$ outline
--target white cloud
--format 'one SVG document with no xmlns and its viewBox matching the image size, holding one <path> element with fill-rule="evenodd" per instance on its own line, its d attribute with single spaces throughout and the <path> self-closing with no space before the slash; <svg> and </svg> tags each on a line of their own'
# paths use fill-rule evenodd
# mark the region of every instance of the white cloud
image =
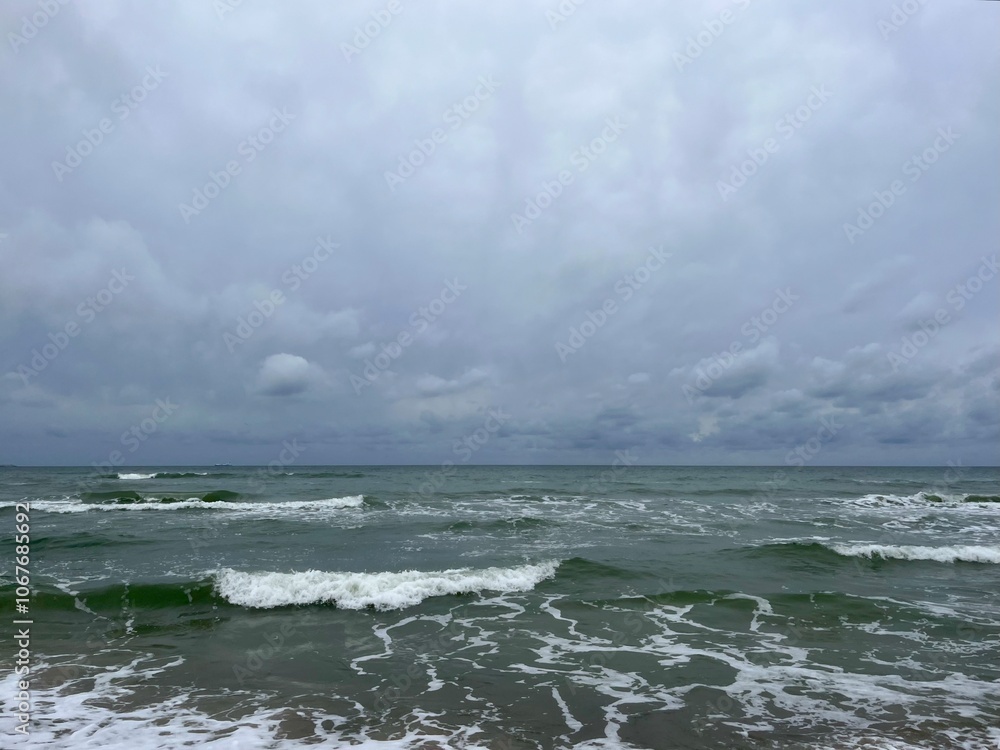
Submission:
<svg viewBox="0 0 1000 750">
<path fill-rule="evenodd" d="M 286 353 L 272 354 L 262 362 L 257 375 L 257 392 L 269 396 L 289 396 L 298 394 L 303 392 L 316 382 L 321 373 L 316 367 L 312 365 L 303 357 Z"/>
</svg>

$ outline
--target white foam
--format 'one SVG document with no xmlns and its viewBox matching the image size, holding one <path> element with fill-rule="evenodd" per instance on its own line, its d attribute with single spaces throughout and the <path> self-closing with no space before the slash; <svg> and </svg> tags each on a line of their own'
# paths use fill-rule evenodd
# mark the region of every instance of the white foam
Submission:
<svg viewBox="0 0 1000 750">
<path fill-rule="evenodd" d="M 929 746 L 924 744 L 916 745 L 896 739 L 891 740 L 880 736 L 862 736 L 846 736 L 839 738 L 836 745 L 827 744 L 816 746 L 816 750 L 925 750 Z M 1000 747 L 1000 729 L 988 728 L 985 733 L 978 736 L 973 736 L 966 730 L 943 730 L 941 734 L 947 737 L 955 744 L 949 746 L 966 750 L 995 750 Z"/>
<path fill-rule="evenodd" d="M 363 505 L 364 495 L 356 495 L 354 496 L 348 496 L 337 498 L 330 498 L 325 500 L 317 501 L 312 504 L 326 507 L 344 508 L 353 507 L 359 507 Z M 303 501 L 307 503 L 310 501 Z"/>
<path fill-rule="evenodd" d="M 272 747 L 277 721 L 261 714 L 234 727 L 232 722 L 213 718 L 190 709 L 187 704 L 188 695 L 182 693 L 145 708 L 118 712 L 105 707 L 115 699 L 129 695 L 131 691 L 120 684 L 138 675 L 154 679 L 162 671 L 180 663 L 180 658 L 163 666 L 141 668 L 138 659 L 130 664 L 86 675 L 94 682 L 89 690 L 61 690 L 57 688 L 33 688 L 30 734 L 26 736 L 15 733 L 16 715 L 5 710 L 0 716 L 0 729 L 11 747 L 50 748 L 94 747 L 145 750 L 160 748 L 201 745 L 214 739 L 212 746 L 220 748 L 261 749 Z M 0 693 L 5 699 L 16 694 L 16 676 L 11 672 L 0 684 Z M 86 677 L 68 682 L 83 685 Z M 33 671 L 43 671 L 46 665 L 33 666 Z M 12 705 L 13 700 L 4 700 L 5 705 Z M 97 697 L 101 703 L 91 703 Z"/>
<path fill-rule="evenodd" d="M 833 544 L 827 546 L 840 555 L 873 558 L 932 561 L 949 563 L 966 562 L 1000 564 L 1000 546 L 953 546 L 935 547 L 902 545 L 904 546 L 872 544 Z"/>
<path fill-rule="evenodd" d="M 751 632 L 757 632 L 760 626 L 759 615 L 774 615 L 773 609 L 770 603 L 767 599 L 761 597 L 743 593 L 735 593 L 724 596 L 723 599 L 744 599 L 752 601 L 756 604 L 750 627 Z"/>
<path fill-rule="evenodd" d="M 966 502 L 967 498 L 985 493 L 952 493 L 920 491 L 910 495 L 882 494 L 868 494 L 858 498 L 830 498 L 836 502 L 845 502 L 874 508 L 891 506 L 923 508 L 930 507 L 976 506 L 997 507 L 1000 503 L 978 502 Z"/>
<path fill-rule="evenodd" d="M 363 494 L 336 498 L 317 500 L 270 502 L 218 501 L 207 502 L 195 497 L 183 501 L 168 503 L 161 502 L 156 498 L 150 498 L 147 502 L 124 503 L 86 503 L 78 501 L 32 501 L 32 508 L 53 513 L 78 513 L 92 511 L 165 511 L 191 509 L 240 511 L 249 513 L 270 514 L 293 510 L 316 511 L 362 507 L 364 500 Z"/>
<path fill-rule="evenodd" d="M 556 686 L 552 686 L 552 694 L 553 698 L 559 707 L 568 728 L 573 732 L 577 732 L 583 728 L 583 724 L 574 717 L 568 707 L 558 690 Z"/>
<path fill-rule="evenodd" d="M 95 667 L 83 661 L 75 665 L 81 674 L 53 687 L 33 686 L 31 734 L 25 737 L 14 732 L 18 720 L 14 711 L 0 711 L 0 733 L 4 738 L 4 747 L 57 749 L 104 748 L 111 750 L 170 750 L 183 747 L 205 747 L 220 750 L 293 750 L 313 741 L 316 747 L 351 748 L 355 750 L 419 750 L 434 747 L 476 750 L 509 746 L 509 740 L 500 737 L 491 742 L 480 723 L 490 717 L 485 709 L 475 718 L 467 705 L 461 713 L 466 722 L 456 727 L 448 713 L 436 714 L 414 707 L 402 720 L 400 729 L 387 738 L 378 716 L 371 716 L 365 728 L 350 733 L 344 732 L 345 717 L 307 708 L 290 711 L 253 705 L 265 696 L 233 694 L 234 704 L 250 708 L 237 718 L 197 708 L 197 694 L 184 688 L 165 688 L 163 674 L 184 662 L 179 658 L 156 658 L 146 654 L 119 666 Z M 999 729 L 944 729 L 918 746 L 888 738 L 859 721 L 832 734 L 825 733 L 818 749 L 851 748 L 858 750 L 915 750 L 936 745 L 977 750 L 999 747 Z M 613 702 L 603 710 L 612 721 L 606 729 L 606 736 L 578 743 L 566 740 L 558 746 L 584 750 L 632 750 L 636 748 L 618 738 L 618 725 L 628 718 L 621 709 L 631 702 L 634 688 L 648 690 L 656 686 L 640 685 L 613 672 L 601 674 L 607 677 Z M 296 715 L 314 730 L 308 740 L 283 737 L 282 719 L 290 714 Z M 0 698 L 5 706 L 13 706 L 18 677 L 10 670 L 0 680 Z M 975 686 L 945 680 L 940 686 L 963 700 Z M 871 711 L 867 690 L 858 704 Z M 41 674 L 52 667 L 39 662 L 33 671 Z M 830 686 L 849 689 L 856 686 L 846 681 Z M 140 700 L 137 690 L 152 691 Z M 806 699 L 803 705 L 791 708 L 808 709 L 811 703 Z M 566 723 L 572 728 L 580 721 L 574 718 Z M 564 702 L 552 695 L 561 710 Z M 993 697 L 996 691 L 986 691 L 985 698 Z M 764 686 L 774 692 L 776 684 Z"/>
<path fill-rule="evenodd" d="M 485 590 L 505 592 L 528 591 L 541 581 L 552 576 L 560 564 L 557 560 L 508 568 L 496 567 L 477 570 L 468 568 L 439 571 L 415 571 L 368 573 L 311 571 L 288 573 L 267 572 L 250 573 L 224 569 L 215 573 L 216 591 L 231 603 L 251 608 L 272 608 L 281 606 L 332 603 L 343 609 L 360 609 L 371 607 L 380 610 L 400 609 L 417 604 L 428 597 L 480 592 Z"/>
<path fill-rule="evenodd" d="M 154 478 L 173 478 L 191 476 L 208 476 L 210 472 L 171 472 L 142 473 L 127 473 L 121 472 L 117 473 L 118 480 L 142 480 Z"/>
</svg>

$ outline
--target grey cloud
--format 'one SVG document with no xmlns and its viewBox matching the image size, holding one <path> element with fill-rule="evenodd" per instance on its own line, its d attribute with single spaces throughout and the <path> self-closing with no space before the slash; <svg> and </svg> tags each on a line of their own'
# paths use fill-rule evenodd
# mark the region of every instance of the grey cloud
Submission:
<svg viewBox="0 0 1000 750">
<path fill-rule="evenodd" d="M 261 364 L 257 375 L 256 390 L 263 395 L 272 396 L 290 396 L 304 392 L 321 377 L 321 373 L 304 358 L 300 356 L 284 353 L 269 355 Z"/>
<path fill-rule="evenodd" d="M 553 29 L 545 17 L 552 4 L 407 6 L 370 45 L 347 61 L 340 47 L 378 3 L 350 6 L 312 2 L 274 9 L 245 2 L 220 18 L 212 5 L 66 4 L 36 36 L 14 50 L 8 38 L 37 7 L 33 0 L 11 0 L 0 12 L 0 89 L 10 114 L 0 124 L 0 463 L 85 463 L 104 460 L 121 433 L 167 396 L 182 406 L 131 460 L 138 462 L 267 462 L 290 436 L 309 443 L 308 461 L 440 463 L 493 405 L 512 415 L 475 461 L 610 464 L 615 450 L 634 449 L 644 463 L 778 463 L 829 414 L 849 425 L 814 459 L 820 463 L 995 463 L 998 454 L 997 278 L 958 307 L 946 295 L 975 272 L 1000 235 L 997 120 L 1000 115 L 996 3 L 929 4 L 887 40 L 877 26 L 887 9 L 857 0 L 827 6 L 731 4 L 735 20 L 688 64 L 677 62 L 694 36 L 723 8 L 583 5 Z M 906 188 L 852 243 L 843 230 L 896 179 Z M 736 192 L 722 198 L 718 187 L 771 137 L 777 147 Z M 735 343 L 742 353 L 691 401 L 682 389 Z M 781 130 L 781 120 L 805 102 L 814 86 L 831 94 L 799 127 Z M 944 127 L 959 137 L 926 171 L 911 167 Z M 447 119 L 483 78 L 497 83 L 466 117 Z M 672 256 L 640 285 L 635 277 L 654 245 Z M 764 316 L 778 289 L 792 288 L 799 299 L 774 319 Z M 400 340 L 400 352 L 369 381 L 365 364 Z M 950 321 L 919 347 L 923 324 L 943 306 Z M 586 325 L 583 344 L 562 362 L 555 345 Z M 402 160 L 421 163 L 393 190 L 385 178 Z M 519 233 L 510 217 L 546 203 Z M 453 278 L 467 288 L 449 302 L 437 297 Z M 143 100 L 122 107 L 122 97 L 140 86 Z"/>
<path fill-rule="evenodd" d="M 472 368 L 457 378 L 445 379 L 435 375 L 427 374 L 417 379 L 416 388 L 421 395 L 428 396 L 444 395 L 459 392 L 482 383 L 490 376 L 484 369 Z"/>
</svg>

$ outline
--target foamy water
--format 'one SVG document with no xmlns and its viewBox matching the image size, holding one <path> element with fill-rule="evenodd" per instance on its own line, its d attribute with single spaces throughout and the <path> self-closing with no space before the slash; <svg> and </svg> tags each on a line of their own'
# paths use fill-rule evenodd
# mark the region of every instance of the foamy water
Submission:
<svg viewBox="0 0 1000 750">
<path fill-rule="evenodd" d="M 1000 563 L 1000 546 L 989 547 L 983 546 L 948 546 L 938 547 L 916 546 L 899 546 L 872 544 L 834 544 L 829 547 L 840 555 L 874 558 L 905 560 L 920 560 L 952 563 L 959 562 L 994 564 Z"/>
<path fill-rule="evenodd" d="M 33 719 L 31 740 L 18 742 L 10 713 L 0 714 L 0 731 L 12 747 L 227 748 L 341 747 L 386 748 L 696 748 L 996 748 L 1000 718 L 1000 608 L 996 605 L 1000 552 L 1000 472 L 983 469 L 944 489 L 932 470 L 811 470 L 779 480 L 771 469 L 630 469 L 616 482 L 600 485 L 588 468 L 465 467 L 436 494 L 419 491 L 432 468 L 300 467 L 267 475 L 256 468 L 146 467 L 95 478 L 89 470 L 17 470 L 0 489 L 0 513 L 12 518 L 15 503 L 29 503 L 32 521 Z M 14 588 L 8 578 L 0 590 L 12 611 Z M 7 672 L 0 687 L 13 700 L 14 676 Z"/>
<path fill-rule="evenodd" d="M 400 609 L 417 604 L 429 597 L 493 591 L 509 592 L 530 590 L 540 581 L 553 576 L 559 562 L 546 562 L 539 564 L 508 568 L 464 569 L 425 572 L 417 571 L 366 573 L 307 571 L 296 573 L 247 573 L 226 569 L 216 574 L 216 585 L 221 595 L 230 602 L 252 608 L 268 608 L 292 605 L 332 603 L 343 609 L 360 609 L 371 607 L 380 610 Z"/>
</svg>

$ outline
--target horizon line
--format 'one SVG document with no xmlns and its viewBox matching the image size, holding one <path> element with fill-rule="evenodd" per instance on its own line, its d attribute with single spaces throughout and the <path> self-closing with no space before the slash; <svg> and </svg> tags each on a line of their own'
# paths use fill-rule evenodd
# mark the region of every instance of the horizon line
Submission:
<svg viewBox="0 0 1000 750">
<path fill-rule="evenodd" d="M 785 464 L 643 464 L 637 463 L 617 468 L 743 468 L 802 469 L 859 468 L 931 468 L 952 469 L 957 467 L 966 468 L 1000 468 L 1000 464 L 861 464 L 823 464 L 796 466 Z M 490 464 L 438 462 L 423 464 L 391 463 L 367 464 L 363 463 L 327 464 L 292 464 L 281 468 L 287 469 L 312 467 L 335 468 L 427 468 L 440 467 L 449 463 L 455 468 L 469 467 L 482 468 L 558 468 L 607 467 L 613 465 L 606 463 L 545 464 Z M 21 468 L 34 468 L 100 469 L 109 473 L 124 469 L 163 468 L 268 468 L 269 463 L 230 464 L 142 464 L 111 467 L 96 467 L 92 465 L 68 464 L 0 464 L 0 469 Z"/>
</svg>

